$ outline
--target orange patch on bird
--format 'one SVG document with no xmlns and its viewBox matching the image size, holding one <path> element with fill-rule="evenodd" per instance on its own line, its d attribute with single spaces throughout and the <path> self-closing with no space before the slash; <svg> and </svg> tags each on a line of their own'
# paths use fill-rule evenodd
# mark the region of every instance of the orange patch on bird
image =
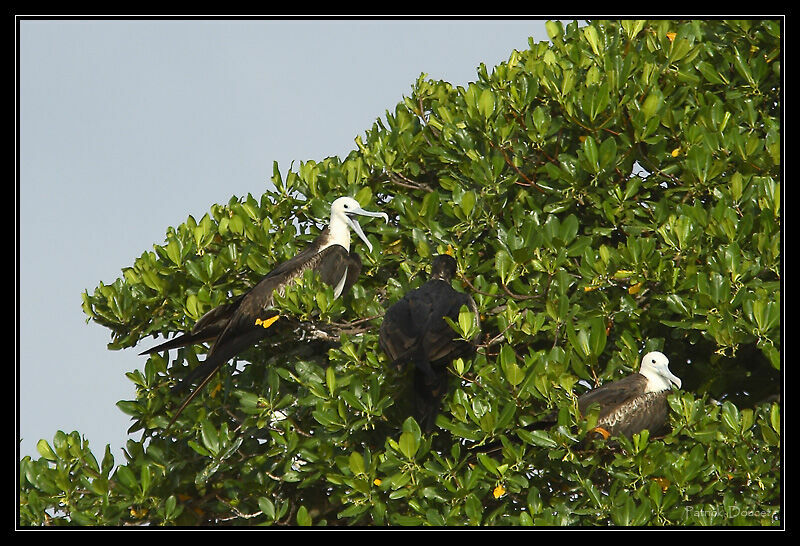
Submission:
<svg viewBox="0 0 800 546">
<path fill-rule="evenodd" d="M 609 436 L 610 438 L 610 433 L 605 429 L 602 427 L 598 426 L 594 428 L 593 427 L 592 432 L 596 432 L 600 434 L 603 438 L 604 440 L 608 440 Z"/>
<path fill-rule="evenodd" d="M 275 322 L 279 319 L 280 315 L 275 315 L 275 316 L 264 320 L 260 319 L 261 318 L 255 320 L 255 325 L 259 325 L 266 329 L 267 328 L 268 328 Z"/>
</svg>

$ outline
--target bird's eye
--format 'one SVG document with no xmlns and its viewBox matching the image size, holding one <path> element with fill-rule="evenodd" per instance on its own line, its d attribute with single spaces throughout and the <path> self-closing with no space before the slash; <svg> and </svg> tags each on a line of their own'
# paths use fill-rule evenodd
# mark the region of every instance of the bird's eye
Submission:
<svg viewBox="0 0 800 546">
<path fill-rule="evenodd" d="M 656 360 L 655 359 L 651 359 L 651 363 L 655 364 L 656 362 Z"/>
</svg>

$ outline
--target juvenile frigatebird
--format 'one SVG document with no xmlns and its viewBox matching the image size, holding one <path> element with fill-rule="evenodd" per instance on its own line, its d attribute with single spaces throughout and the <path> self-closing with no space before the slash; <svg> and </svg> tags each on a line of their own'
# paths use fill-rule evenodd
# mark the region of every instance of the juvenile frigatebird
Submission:
<svg viewBox="0 0 800 546">
<path fill-rule="evenodd" d="M 372 252 L 372 246 L 354 216 L 382 217 L 388 222 L 386 213 L 365 211 L 352 197 L 340 197 L 332 203 L 329 223 L 310 245 L 292 258 L 278 265 L 249 291 L 230 302 L 214 308 L 201 317 L 190 332 L 140 353 L 147 354 L 211 340 L 213 344 L 204 362 L 189 373 L 185 379 L 173 388 L 173 392 L 181 392 L 190 386 L 193 380 L 203 377 L 198 386 L 185 400 L 173 415 L 168 430 L 184 409 L 202 390 L 221 366 L 226 362 L 267 335 L 267 330 L 278 318 L 278 311 L 272 307 L 274 291 L 281 293 L 291 281 L 303 275 L 304 271 L 310 269 L 317 271 L 322 281 L 334 287 L 334 296 L 338 297 L 352 286 L 357 279 L 361 269 L 361 260 L 358 254 L 350 252 L 350 227 Z"/>
<path fill-rule="evenodd" d="M 476 305 L 471 296 L 452 289 L 451 282 L 456 270 L 456 261 L 452 256 L 445 254 L 434 257 L 429 280 L 419 288 L 409 291 L 404 297 L 389 308 L 384 316 L 379 335 L 380 346 L 393 364 L 401 368 L 409 363 L 413 363 L 414 371 L 413 385 L 415 418 L 422 429 L 428 433 L 433 428 L 440 404 L 447 387 L 447 366 L 454 359 L 468 355 L 475 349 L 473 343 L 458 339 L 455 332 L 443 317 L 457 321 L 461 307 L 465 305 L 472 311 L 479 330 L 479 317 Z"/>
<path fill-rule="evenodd" d="M 668 409 L 667 396 L 671 391 L 673 384 L 680 388 L 681 380 L 670 371 L 668 358 L 662 352 L 654 351 L 644 355 L 639 371 L 623 378 L 589 391 L 578 397 L 577 401 L 580 414 L 585 416 L 595 405 L 599 407 L 598 419 L 595 427 L 587 436 L 588 440 L 601 436 L 606 439 L 615 436 L 625 436 L 629 438 L 647 428 L 653 436 L 666 428 Z M 541 424 L 554 424 L 556 416 L 555 412 L 546 420 Z"/>
</svg>

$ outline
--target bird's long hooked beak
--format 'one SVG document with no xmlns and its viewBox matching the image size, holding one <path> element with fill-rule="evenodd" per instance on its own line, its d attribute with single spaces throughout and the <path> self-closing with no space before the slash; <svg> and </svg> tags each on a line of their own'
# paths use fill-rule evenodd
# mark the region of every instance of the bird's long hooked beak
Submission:
<svg viewBox="0 0 800 546">
<path fill-rule="evenodd" d="M 383 217 L 388 224 L 388 215 L 383 212 L 375 212 L 367 211 L 358 207 L 357 209 L 352 209 L 347 211 L 345 218 L 348 224 L 359 237 L 364 242 L 368 248 L 369 252 L 372 252 L 372 246 L 363 231 L 359 223 L 355 218 L 351 217 L 352 214 L 356 214 L 371 217 Z"/>
<path fill-rule="evenodd" d="M 664 366 L 659 370 L 659 374 L 673 384 L 680 388 L 682 384 L 681 379 L 672 373 L 667 366 Z"/>
</svg>

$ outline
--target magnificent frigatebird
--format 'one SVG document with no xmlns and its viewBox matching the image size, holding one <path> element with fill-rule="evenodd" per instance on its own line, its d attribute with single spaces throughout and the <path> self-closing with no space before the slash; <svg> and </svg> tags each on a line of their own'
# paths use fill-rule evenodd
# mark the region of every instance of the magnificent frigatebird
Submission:
<svg viewBox="0 0 800 546">
<path fill-rule="evenodd" d="M 179 392 L 187 388 L 195 378 L 203 378 L 195 390 L 188 396 L 175 413 L 168 428 L 172 425 L 187 405 L 197 396 L 223 364 L 267 335 L 266 331 L 278 318 L 278 311 L 272 308 L 274 291 L 281 293 L 291 281 L 303 275 L 304 271 L 310 269 L 317 271 L 322 281 L 334 287 L 334 296 L 338 297 L 353 285 L 361 269 L 361 260 L 357 253 L 350 253 L 350 227 L 372 251 L 372 245 L 366 237 L 354 215 L 381 217 L 388 221 L 386 213 L 365 211 L 354 198 L 342 197 L 335 200 L 331 206 L 330 222 L 309 246 L 289 260 L 278 265 L 249 291 L 230 302 L 214 308 L 199 319 L 192 331 L 143 352 L 147 354 L 210 340 L 214 342 L 204 362 L 193 370 L 184 380 L 173 388 L 173 392 Z"/>
<path fill-rule="evenodd" d="M 432 428 L 439 410 L 439 406 L 447 386 L 447 366 L 454 359 L 465 356 L 474 350 L 474 344 L 456 338 L 456 334 L 443 317 L 457 321 L 461 307 L 465 305 L 472 311 L 479 326 L 477 307 L 471 297 L 452 288 L 451 281 L 456 271 L 456 261 L 452 256 L 445 254 L 434 257 L 430 279 L 420 287 L 410 291 L 400 300 L 391 306 L 386 312 L 380 329 L 379 340 L 380 346 L 393 364 L 400 367 L 412 362 L 414 369 L 414 399 L 415 417 L 422 429 L 428 433 Z"/>
<path fill-rule="evenodd" d="M 667 425 L 667 396 L 670 392 L 673 384 L 680 388 L 681 380 L 670 371 L 668 358 L 662 352 L 654 351 L 644 355 L 638 372 L 589 391 L 578 397 L 577 403 L 581 415 L 585 416 L 595 406 L 599 407 L 598 419 L 595 427 L 587 436 L 587 440 L 601 436 L 606 439 L 613 436 L 625 436 L 629 438 L 634 434 L 647 429 L 654 435 L 662 431 Z M 553 424 L 556 413 L 552 413 L 545 421 L 539 422 L 545 424 Z"/>
</svg>

